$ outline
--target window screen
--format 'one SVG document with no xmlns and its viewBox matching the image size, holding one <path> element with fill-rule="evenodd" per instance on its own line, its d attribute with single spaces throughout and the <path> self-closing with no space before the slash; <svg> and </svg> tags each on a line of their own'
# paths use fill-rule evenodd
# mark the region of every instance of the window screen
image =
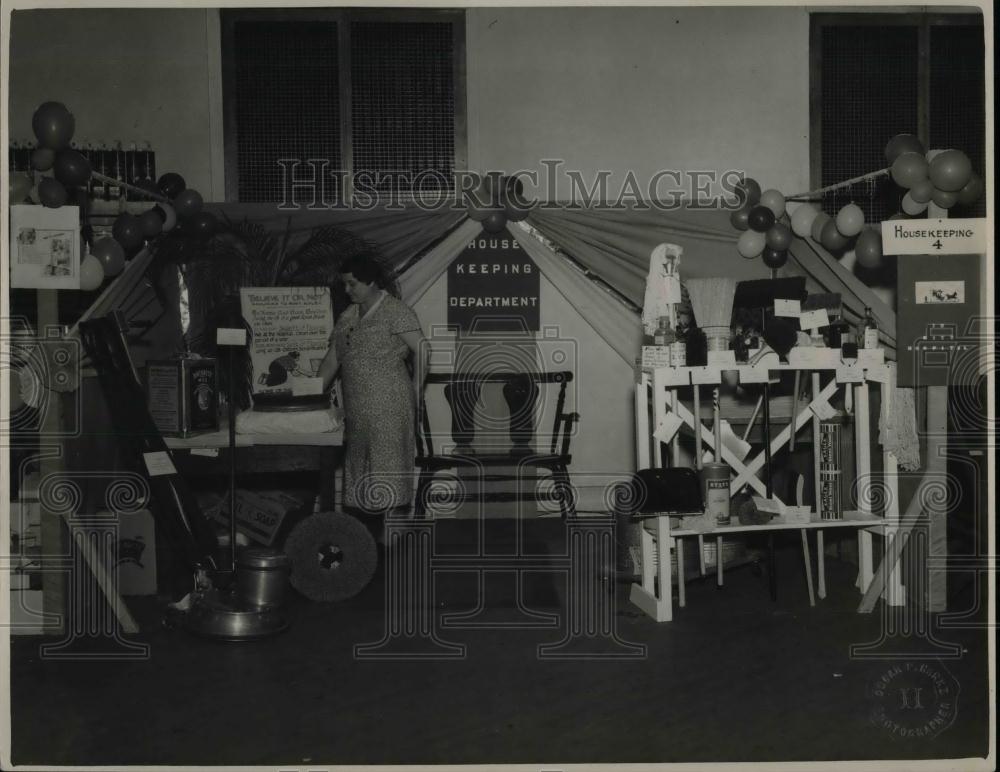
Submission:
<svg viewBox="0 0 1000 772">
<path fill-rule="evenodd" d="M 340 148 L 337 26 L 335 22 L 263 21 L 243 21 L 234 25 L 236 149 L 239 200 L 246 202 L 283 201 L 283 169 L 277 162 L 282 159 L 329 159 L 328 171 L 342 168 Z M 303 165 L 296 170 L 295 177 L 309 179 L 311 168 Z M 327 200 L 334 203 L 338 196 L 335 184 L 329 184 Z"/>
<path fill-rule="evenodd" d="M 985 62 L 983 28 L 979 26 L 940 25 L 930 28 L 930 118 L 929 135 L 931 148 L 957 148 L 966 153 L 971 160 L 973 168 L 981 175 L 986 174 L 985 127 L 982 118 L 985 113 Z M 986 217 L 986 195 L 969 207 L 956 207 L 948 212 L 951 217 Z"/>
<path fill-rule="evenodd" d="M 822 114 L 821 186 L 831 185 L 885 167 L 884 148 L 889 139 L 899 133 L 918 134 L 918 28 L 914 26 L 827 26 L 822 31 Z M 887 177 L 882 177 L 873 185 L 866 184 L 825 195 L 823 209 L 833 214 L 852 200 L 864 210 L 867 222 L 880 222 L 898 211 L 903 192 Z"/>
<path fill-rule="evenodd" d="M 368 186 L 381 191 L 450 190 L 453 186 L 455 137 L 454 28 L 451 23 L 415 22 L 356 22 L 351 25 L 351 74 L 353 165 L 355 176 L 365 174 Z M 416 176 L 429 170 L 441 174 Z"/>
</svg>

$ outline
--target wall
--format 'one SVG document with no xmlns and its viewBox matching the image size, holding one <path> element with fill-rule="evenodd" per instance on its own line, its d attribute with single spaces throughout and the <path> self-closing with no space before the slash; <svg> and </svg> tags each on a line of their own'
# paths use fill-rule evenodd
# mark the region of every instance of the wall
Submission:
<svg viewBox="0 0 1000 772">
<path fill-rule="evenodd" d="M 804 8 L 590 8 L 467 9 L 467 26 L 470 166 L 474 169 L 536 169 L 543 158 L 560 158 L 590 179 L 598 168 L 612 169 L 618 182 L 631 169 L 643 185 L 658 169 L 699 170 L 744 169 L 764 185 L 790 192 L 808 190 L 809 71 L 808 66 L 809 14 Z"/>
<path fill-rule="evenodd" d="M 63 101 L 76 116 L 76 141 L 139 143 L 149 141 L 155 149 L 158 173 L 177 171 L 209 201 L 223 197 L 221 153 L 221 104 L 218 86 L 221 75 L 218 11 L 210 9 L 77 9 L 15 11 L 11 16 L 10 101 L 10 134 L 12 141 L 34 141 L 30 117 L 41 101 Z"/>
</svg>

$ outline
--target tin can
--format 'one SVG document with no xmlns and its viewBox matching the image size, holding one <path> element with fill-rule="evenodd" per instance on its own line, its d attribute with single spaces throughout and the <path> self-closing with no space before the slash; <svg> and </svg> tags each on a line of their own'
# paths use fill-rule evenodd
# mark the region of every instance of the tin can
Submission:
<svg viewBox="0 0 1000 772">
<path fill-rule="evenodd" d="M 185 437 L 200 431 L 214 431 L 219 428 L 216 360 L 208 358 L 200 359 L 180 357 L 174 359 L 148 362 L 146 369 L 146 394 L 150 414 L 158 430 L 165 435 Z"/>
<path fill-rule="evenodd" d="M 671 344 L 670 345 L 670 365 L 673 367 L 681 367 L 686 366 L 686 345 L 684 341 L 678 340 Z"/>
<path fill-rule="evenodd" d="M 839 520 L 843 518 L 842 498 L 841 494 L 842 476 L 841 436 L 844 419 L 841 415 L 820 422 L 819 462 L 819 489 L 817 497 L 817 509 L 822 520 Z"/>
<path fill-rule="evenodd" d="M 729 525 L 731 521 L 730 496 L 730 468 L 724 463 L 706 463 L 703 467 L 703 489 L 706 514 L 715 519 L 716 525 Z"/>
</svg>

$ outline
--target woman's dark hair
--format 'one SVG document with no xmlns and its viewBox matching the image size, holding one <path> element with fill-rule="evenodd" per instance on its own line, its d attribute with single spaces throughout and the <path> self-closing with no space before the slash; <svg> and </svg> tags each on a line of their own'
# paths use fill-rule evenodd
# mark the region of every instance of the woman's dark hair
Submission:
<svg viewBox="0 0 1000 772">
<path fill-rule="evenodd" d="M 384 288 L 386 283 L 383 271 L 375 255 L 366 252 L 354 255 L 343 261 L 340 266 L 341 275 L 349 273 L 353 275 L 355 279 L 365 284 L 375 283 L 380 288 Z"/>
</svg>

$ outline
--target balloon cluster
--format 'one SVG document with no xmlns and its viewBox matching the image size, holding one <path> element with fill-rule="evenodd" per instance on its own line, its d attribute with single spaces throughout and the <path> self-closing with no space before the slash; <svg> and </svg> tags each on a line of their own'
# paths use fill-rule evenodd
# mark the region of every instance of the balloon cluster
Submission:
<svg viewBox="0 0 1000 772">
<path fill-rule="evenodd" d="M 154 185 L 142 186 L 149 198 L 160 201 L 157 205 L 141 214 L 121 213 L 113 223 L 111 235 L 95 242 L 80 266 L 81 289 L 91 291 L 100 287 L 106 277 L 117 275 L 123 270 L 126 259 L 137 253 L 146 242 L 172 230 L 180 224 L 183 231 L 205 238 L 215 233 L 217 224 L 213 214 L 202 211 L 203 199 L 196 190 L 187 188 L 184 178 L 175 173 L 165 173 Z M 74 196 L 78 196 L 93 174 L 89 161 L 83 154 L 69 147 L 75 130 L 75 118 L 66 106 L 58 102 L 45 102 L 36 109 L 32 119 L 32 127 L 39 145 L 31 154 L 31 167 L 38 172 L 53 174 L 41 177 L 34 198 L 44 206 L 52 208 L 63 206 Z M 25 195 L 15 196 L 12 189 L 12 200 L 24 200 Z"/>
<path fill-rule="evenodd" d="M 731 224 L 742 233 L 737 242 L 737 250 L 746 259 L 761 257 L 767 267 L 778 268 L 785 264 L 793 233 L 801 238 L 811 238 L 836 256 L 853 248 L 859 266 L 870 269 L 877 268 L 883 261 L 883 248 L 880 228 L 865 225 L 864 211 L 853 202 L 843 206 L 834 217 L 812 204 L 802 204 L 792 214 L 788 225 L 784 224 L 786 199 L 778 190 L 763 191 L 755 180 L 747 178 L 736 187 L 742 206 L 731 214 Z M 927 153 L 919 139 L 911 134 L 900 134 L 891 139 L 884 150 L 889 172 L 895 183 L 907 190 L 902 200 L 902 211 L 889 219 L 920 215 L 931 202 L 944 209 L 957 205 L 969 205 L 978 200 L 984 192 L 983 180 L 972 168 L 971 162 L 963 152 L 954 149 Z"/>
<path fill-rule="evenodd" d="M 931 202 L 945 210 L 957 205 L 968 205 L 977 201 L 983 193 L 984 187 L 982 178 L 973 170 L 971 162 L 964 152 L 953 149 L 927 153 L 919 138 L 910 134 L 900 134 L 891 139 L 885 149 L 885 156 L 893 181 L 907 191 L 902 200 L 901 207 L 905 215 L 916 216 L 925 211 Z"/>
<path fill-rule="evenodd" d="M 761 190 L 759 183 L 751 178 L 746 178 L 737 187 L 737 194 L 742 204 L 741 208 L 733 212 L 730 219 L 733 226 L 743 232 L 737 243 L 737 249 L 744 258 L 751 259 L 762 257 L 764 264 L 773 269 L 782 267 L 787 261 L 787 252 L 792 240 L 792 232 L 787 223 L 785 196 L 775 189 Z"/>
<path fill-rule="evenodd" d="M 524 197 L 522 181 L 517 177 L 511 177 L 494 174 L 489 174 L 482 178 L 479 184 L 465 197 L 467 214 L 471 219 L 481 222 L 484 230 L 490 233 L 501 233 L 509 222 L 515 222 L 525 219 L 530 212 L 531 207 Z"/>
</svg>

